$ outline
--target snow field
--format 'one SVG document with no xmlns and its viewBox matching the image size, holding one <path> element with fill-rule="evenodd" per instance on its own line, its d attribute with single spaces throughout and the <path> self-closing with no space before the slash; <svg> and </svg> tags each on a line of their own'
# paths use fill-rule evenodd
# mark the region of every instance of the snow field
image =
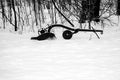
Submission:
<svg viewBox="0 0 120 80">
<path fill-rule="evenodd" d="M 100 40 L 92 33 L 81 33 L 81 32 L 73 36 L 74 37 L 70 40 L 65 40 L 61 38 L 61 37 L 55 40 L 35 41 L 30 40 L 30 36 L 34 36 L 37 34 L 25 34 L 21 35 L 1 32 L 0 35 L 0 63 L 0 80 L 120 80 L 120 49 L 119 44 L 120 46 L 120 33 L 118 29 L 117 28 L 118 31 L 110 29 L 110 32 L 108 31 L 103 34 L 105 35 L 102 35 Z M 61 34 L 57 34 L 57 36 L 61 36 Z M 91 34 L 91 38 L 90 40 L 90 36 Z"/>
</svg>

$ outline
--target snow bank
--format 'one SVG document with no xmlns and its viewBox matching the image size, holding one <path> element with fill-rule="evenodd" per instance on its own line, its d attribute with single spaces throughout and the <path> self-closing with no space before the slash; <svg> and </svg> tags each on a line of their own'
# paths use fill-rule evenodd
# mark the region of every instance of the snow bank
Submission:
<svg viewBox="0 0 120 80">
<path fill-rule="evenodd" d="M 118 29 L 114 29 L 114 31 L 111 27 L 110 29 L 105 31 L 103 36 L 102 34 L 101 39 L 97 39 L 97 37 L 92 33 L 87 33 L 81 32 L 73 36 L 74 37 L 70 40 L 66 40 L 62 39 L 62 37 L 55 40 L 35 41 L 30 40 L 30 37 L 35 36 L 37 35 L 35 34 L 30 34 L 32 33 L 22 35 L 4 32 L 0 32 L 0 80 L 120 80 L 120 49 L 119 44 L 120 46 L 120 30 Z"/>
</svg>

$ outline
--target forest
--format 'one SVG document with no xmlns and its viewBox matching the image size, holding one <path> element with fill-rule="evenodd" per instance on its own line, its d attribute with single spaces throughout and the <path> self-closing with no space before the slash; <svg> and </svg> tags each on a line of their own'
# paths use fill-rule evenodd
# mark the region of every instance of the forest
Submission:
<svg viewBox="0 0 120 80">
<path fill-rule="evenodd" d="M 29 31 L 35 32 L 35 29 L 38 29 L 36 30 L 43 28 L 43 27 L 48 25 L 60 23 L 58 24 L 64 24 L 66 21 L 64 17 L 59 13 L 61 12 L 67 18 L 72 22 L 76 22 L 79 24 L 79 28 L 85 28 L 81 25 L 87 22 L 101 23 L 102 27 L 105 27 L 105 22 L 103 21 L 108 21 L 110 25 L 114 24 L 110 19 L 110 17 L 114 15 L 119 17 L 120 13 L 120 0 L 0 0 L 0 25 L 1 23 L 0 29 L 6 29 L 13 32 L 14 31 L 19 31 L 23 32 L 26 31 L 26 27 L 28 32 Z M 53 1 L 56 5 L 60 12 L 58 12 L 55 8 L 53 4 Z M 47 15 L 46 13 L 47 11 Z M 89 28 L 90 30 L 90 27 Z"/>
<path fill-rule="evenodd" d="M 0 0 L 0 80 L 120 80 L 120 16 L 120 0 Z"/>
</svg>

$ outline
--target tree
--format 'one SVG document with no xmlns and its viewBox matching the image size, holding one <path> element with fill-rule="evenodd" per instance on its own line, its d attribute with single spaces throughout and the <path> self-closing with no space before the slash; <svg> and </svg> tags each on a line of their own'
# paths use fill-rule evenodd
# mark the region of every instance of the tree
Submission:
<svg viewBox="0 0 120 80">
<path fill-rule="evenodd" d="M 15 8 L 15 1 L 13 0 L 11 2 L 14 14 L 14 22 L 15 26 L 13 27 L 15 27 L 15 31 L 17 31 L 17 16 Z"/>
<path fill-rule="evenodd" d="M 0 0 L 1 10 L 2 17 L 4 29 L 5 27 L 5 23 L 6 25 L 7 21 L 14 27 L 14 31 L 18 31 L 22 25 L 23 31 L 26 27 L 33 30 L 31 31 L 34 31 L 33 28 L 39 26 L 40 26 L 39 28 L 43 27 L 43 25 L 46 21 L 44 11 L 45 9 L 48 10 L 49 14 L 49 16 L 51 19 L 51 24 L 55 24 L 57 23 L 57 19 L 56 15 L 58 14 L 61 20 L 62 25 L 67 19 L 63 18 L 63 15 L 60 14 L 62 13 L 64 14 L 66 18 L 70 19 L 72 21 L 73 19 L 71 18 L 75 18 L 75 21 L 80 24 L 80 28 L 84 28 L 83 25 L 83 23 L 90 22 L 103 22 L 104 20 L 108 20 L 110 23 L 109 17 L 113 15 L 117 12 L 118 15 L 120 15 L 120 4 L 119 6 L 120 0 L 115 0 L 118 2 L 114 3 L 112 3 L 116 1 L 112 0 L 54 0 L 57 7 L 58 7 L 59 11 L 56 11 L 56 10 L 53 4 L 52 0 Z M 114 8 L 111 6 L 117 4 L 117 7 L 114 12 Z M 106 16 L 102 16 L 106 14 L 110 14 Z M 72 23 L 71 26 L 73 26 Z M 19 4 L 17 4 L 18 2 Z M 20 4 L 20 6 L 18 5 Z M 48 18 L 47 16 L 46 18 Z M 89 28 L 90 30 L 90 27 Z"/>
<path fill-rule="evenodd" d="M 5 30 L 5 12 L 4 5 L 4 1 L 2 0 L 0 0 L 2 12 L 2 17 L 3 23 L 3 27 Z"/>
<path fill-rule="evenodd" d="M 117 0 L 117 15 L 120 15 L 120 0 Z"/>
</svg>

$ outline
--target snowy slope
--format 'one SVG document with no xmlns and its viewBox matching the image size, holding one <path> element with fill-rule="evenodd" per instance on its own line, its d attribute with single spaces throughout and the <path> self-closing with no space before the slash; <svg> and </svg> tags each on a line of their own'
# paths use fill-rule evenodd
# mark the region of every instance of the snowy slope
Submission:
<svg viewBox="0 0 120 80">
<path fill-rule="evenodd" d="M 34 36 L 37 34 L 24 34 L 22 35 L 5 32 L 1 31 L 0 34 L 0 80 L 120 80 L 120 33 L 120 29 L 115 29 L 110 28 L 105 31 L 100 40 L 92 33 L 83 33 L 81 32 L 75 35 L 74 35 L 72 39 L 68 41 L 61 38 L 54 40 L 38 41 L 34 41 L 30 40 L 30 36 Z"/>
</svg>

